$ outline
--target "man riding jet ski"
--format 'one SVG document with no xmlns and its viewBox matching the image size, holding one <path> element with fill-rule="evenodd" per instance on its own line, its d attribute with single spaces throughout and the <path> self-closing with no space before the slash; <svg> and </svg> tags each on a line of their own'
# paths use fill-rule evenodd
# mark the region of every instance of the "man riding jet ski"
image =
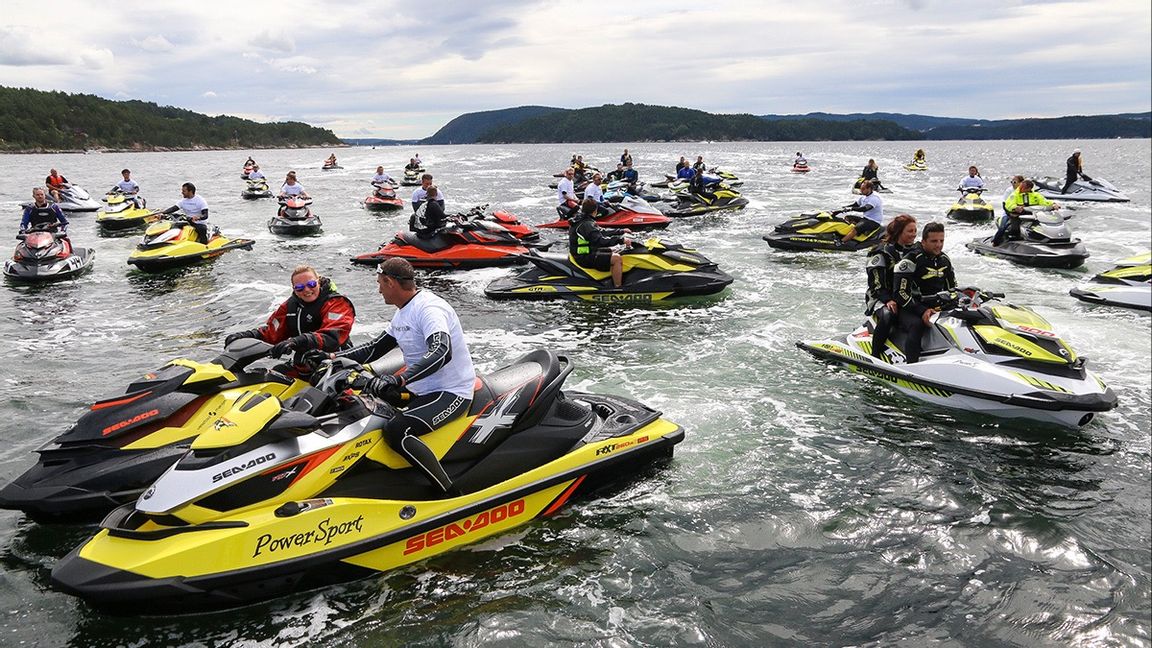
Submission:
<svg viewBox="0 0 1152 648">
<path fill-rule="evenodd" d="M 1152 312 L 1152 253 L 1144 253 L 1120 261 L 1114 268 L 1096 275 L 1087 283 L 1070 290 L 1070 294 L 1080 300 L 1092 303 L 1128 308 Z"/>
<path fill-rule="evenodd" d="M 120 232 L 131 229 L 144 226 L 161 218 L 159 212 L 146 208 L 146 203 L 143 197 L 137 196 L 133 197 L 117 192 L 111 192 L 104 197 L 106 206 L 97 213 L 96 222 L 102 232 Z"/>
<path fill-rule="evenodd" d="M 979 254 L 1001 257 L 1018 264 L 1039 267 L 1073 268 L 1081 266 L 1090 255 L 1079 238 L 1073 239 L 1064 218 L 1053 211 L 1061 208 L 1032 190 L 1032 182 L 1025 179 L 1003 204 L 1006 210 L 1005 222 L 993 237 L 972 240 L 965 246 Z"/>
<path fill-rule="evenodd" d="M 324 584 L 364 577 L 427 558 L 552 514 L 575 495 L 632 476 L 650 464 L 668 458 L 684 432 L 655 411 L 627 398 L 561 391 L 571 366 L 567 359 L 545 350 L 529 353 L 507 367 L 479 380 L 469 371 L 460 397 L 453 369 L 469 352 L 456 333 L 442 333 L 437 298 L 405 287 L 404 299 L 395 291 L 413 276 L 393 277 L 398 262 L 390 261 L 379 279 L 381 296 L 401 309 L 381 342 L 399 343 L 406 357 L 417 335 L 431 331 L 426 352 L 397 376 L 395 369 L 371 366 L 372 374 L 349 357 L 331 359 L 316 386 L 286 400 L 254 392 L 218 416 L 191 445 L 190 450 L 135 503 L 118 508 L 105 519 L 102 530 L 58 563 L 52 574 L 54 586 L 99 606 L 134 612 L 170 612 L 234 606 Z M 345 387 L 359 384 L 369 396 L 349 396 Z M 445 375 L 431 392 L 415 386 Z M 454 340 L 446 358 L 437 335 Z M 417 431 L 412 421 L 430 421 Z"/>
<path fill-rule="evenodd" d="M 249 239 L 229 239 L 220 234 L 217 228 L 208 226 L 208 207 L 206 201 L 196 194 L 196 186 L 186 181 L 181 188 L 183 199 L 163 212 L 173 219 L 155 222 L 146 229 L 143 239 L 128 259 L 128 263 L 145 272 L 160 272 L 214 259 L 233 249 L 251 249 L 255 242 Z"/>
<path fill-rule="evenodd" d="M 271 233 L 289 236 L 308 236 L 320 234 L 322 230 L 322 220 L 309 209 L 313 199 L 300 195 L 287 195 L 280 198 L 280 205 L 275 215 L 270 218 L 267 225 Z"/>
<path fill-rule="evenodd" d="M 69 222 L 58 205 L 49 203 L 44 189 L 38 187 L 32 190 L 33 202 L 24 205 L 17 245 L 12 258 L 5 261 L 3 272 L 6 278 L 19 282 L 42 282 L 75 277 L 91 269 L 96 250 L 89 248 L 74 249 L 67 233 Z"/>
<path fill-rule="evenodd" d="M 909 334 L 897 329 L 886 344 L 883 360 L 872 356 L 873 318 L 846 336 L 813 342 L 797 342 L 797 346 L 824 360 L 844 365 L 851 370 L 889 385 L 905 395 L 947 408 L 1005 418 L 1021 418 L 1068 427 L 1085 426 L 1096 414 L 1116 407 L 1116 394 L 1084 366 L 1086 361 L 1055 333 L 1044 318 L 1027 308 L 994 301 L 1001 296 L 971 288 L 959 292 L 946 292 L 936 296 L 942 310 L 931 317 L 931 326 L 923 333 L 919 362 L 905 363 L 903 353 Z"/>
<path fill-rule="evenodd" d="M 1120 191 L 1108 181 L 1100 178 L 1094 179 L 1085 177 L 1072 181 L 1066 193 L 1061 190 L 1065 183 L 1058 178 L 1048 177 L 1033 179 L 1038 192 L 1044 196 L 1051 199 L 1074 201 L 1101 202 L 1129 202 L 1130 198 Z"/>
<path fill-rule="evenodd" d="M 869 248 L 879 242 L 883 234 L 883 202 L 873 191 L 870 183 L 863 186 L 864 193 L 852 204 L 831 212 L 804 213 L 775 226 L 773 233 L 762 237 L 773 248 L 792 251 L 856 251 Z M 840 215 L 851 211 L 861 213 L 863 217 Z"/>
<path fill-rule="evenodd" d="M 179 358 L 131 383 L 123 394 L 95 402 L 77 421 L 38 452 L 38 463 L 0 490 L 0 508 L 21 510 L 37 521 L 72 521 L 102 516 L 115 507 L 134 500 L 187 450 L 189 442 L 204 429 L 210 429 L 216 415 L 228 411 L 241 395 L 265 393 L 286 398 L 302 390 L 308 384 L 264 367 L 249 367 L 253 362 L 267 356 L 271 345 L 255 340 L 240 340 L 230 344 L 222 354 L 205 363 Z"/>
</svg>

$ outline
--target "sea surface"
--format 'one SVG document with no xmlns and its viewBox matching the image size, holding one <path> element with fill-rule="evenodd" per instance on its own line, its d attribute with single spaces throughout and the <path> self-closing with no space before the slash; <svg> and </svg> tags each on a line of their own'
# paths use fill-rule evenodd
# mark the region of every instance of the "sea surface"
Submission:
<svg viewBox="0 0 1152 648">
<path fill-rule="evenodd" d="M 226 333 L 258 325 L 289 293 L 290 268 L 307 262 L 333 278 L 358 307 L 357 340 L 377 334 L 393 311 L 377 294 L 372 273 L 349 264 L 348 257 L 374 249 L 406 224 L 407 214 L 376 216 L 360 207 L 377 164 L 398 177 L 406 160 L 418 152 L 455 210 L 486 202 L 536 224 L 554 218 L 552 182 L 574 152 L 607 171 L 627 145 L 644 180 L 658 180 L 684 154 L 737 173 L 752 204 L 741 212 L 676 221 L 662 236 L 697 248 L 736 278 L 720 298 L 670 306 L 495 302 L 484 297 L 483 287 L 509 269 L 421 275 L 421 281 L 456 306 L 478 368 L 490 371 L 537 347 L 555 348 L 575 361 L 570 388 L 630 395 L 661 410 L 688 433 L 671 463 L 631 481 L 606 498 L 583 501 L 508 534 L 386 574 L 222 613 L 160 618 L 112 618 L 48 587 L 52 564 L 94 531 L 94 526 L 35 524 L 16 512 L 0 511 L 0 646 L 544 646 L 1148 646 L 1152 640 L 1152 464 L 1150 460 L 1152 320 L 1145 314 L 1080 303 L 1067 291 L 1118 259 L 1152 248 L 1149 140 L 1081 141 L 734 143 L 385 147 L 335 150 L 344 170 L 321 172 L 327 149 L 251 151 L 273 183 L 295 169 L 325 224 L 324 236 L 294 241 L 267 233 L 273 201 L 242 202 L 239 174 L 247 151 L 68 155 L 0 155 L 0 210 L 7 232 L 16 233 L 20 204 L 53 166 L 98 197 L 129 166 L 153 208 L 175 203 L 181 182 L 193 181 L 211 206 L 212 220 L 228 234 L 256 238 L 256 247 L 175 276 L 141 277 L 124 262 L 140 237 L 99 238 L 92 215 L 73 216 L 72 241 L 98 250 L 94 272 L 76 281 L 38 288 L 0 286 L 0 479 L 13 479 L 33 463 L 33 451 L 60 433 L 94 400 L 120 393 L 131 380 L 175 357 L 210 359 Z M 869 156 L 880 164 L 886 214 L 943 220 L 969 164 L 977 164 L 997 200 L 1013 173 L 1060 175 L 1073 146 L 1083 148 L 1085 172 L 1111 181 L 1133 198 L 1126 204 L 1076 206 L 1070 224 L 1093 254 L 1086 267 L 1070 271 L 1028 269 L 973 254 L 963 244 L 993 228 L 948 224 L 946 248 L 962 282 L 1001 292 L 1047 317 L 1120 397 L 1120 405 L 1077 432 L 1025 425 L 933 408 L 808 357 L 794 342 L 848 331 L 863 320 L 864 255 L 780 253 L 760 237 L 790 215 L 849 204 L 849 188 Z M 918 174 L 901 168 L 918 146 L 926 149 L 930 170 Z M 804 152 L 814 170 L 805 176 L 788 172 L 795 151 Z"/>
</svg>

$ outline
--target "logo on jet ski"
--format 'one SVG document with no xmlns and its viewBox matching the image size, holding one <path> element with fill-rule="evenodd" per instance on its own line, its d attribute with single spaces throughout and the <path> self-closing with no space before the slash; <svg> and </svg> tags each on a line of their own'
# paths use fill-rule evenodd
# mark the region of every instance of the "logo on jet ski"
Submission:
<svg viewBox="0 0 1152 648">
<path fill-rule="evenodd" d="M 449 524 L 415 536 L 408 540 L 403 554 L 407 555 L 421 551 L 433 546 L 474 533 L 490 525 L 514 518 L 524 514 L 526 507 L 524 499 L 520 499 L 510 503 L 501 505 L 483 512 L 459 522 L 454 522 Z"/>
<path fill-rule="evenodd" d="M 608 444 L 597 449 L 595 455 L 600 456 L 608 454 L 615 451 L 627 448 L 632 446 L 641 444 L 649 440 L 649 437 L 645 436 L 632 441 Z"/>
<path fill-rule="evenodd" d="M 585 298 L 600 302 L 622 302 L 633 303 L 631 302 L 647 303 L 652 301 L 652 294 L 641 293 L 639 294 L 599 294 L 589 295 Z"/>
<path fill-rule="evenodd" d="M 215 431 L 219 431 L 227 427 L 234 427 L 237 425 L 225 418 L 221 417 L 214 423 L 213 428 Z"/>
<path fill-rule="evenodd" d="M 273 452 L 253 459 L 246 462 L 229 468 L 212 476 L 212 482 L 218 482 L 224 478 L 250 469 L 275 459 L 276 456 Z"/>
<path fill-rule="evenodd" d="M 1020 325 L 1015 328 L 1021 331 L 1035 335 L 1047 337 L 1056 337 L 1056 335 L 1049 331 L 1024 325 Z"/>
<path fill-rule="evenodd" d="M 315 529 L 280 537 L 274 537 L 270 534 L 263 534 L 258 538 L 253 558 L 265 551 L 271 553 L 296 547 L 300 547 L 315 543 L 329 545 L 339 536 L 363 531 L 362 524 L 364 516 L 360 515 L 355 519 L 333 524 L 330 518 L 326 518 L 318 523 Z"/>
<path fill-rule="evenodd" d="M 159 409 L 152 409 L 125 420 L 119 422 L 107 427 L 102 430 L 102 435 L 105 436 L 131 425 L 158 415 Z"/>
</svg>

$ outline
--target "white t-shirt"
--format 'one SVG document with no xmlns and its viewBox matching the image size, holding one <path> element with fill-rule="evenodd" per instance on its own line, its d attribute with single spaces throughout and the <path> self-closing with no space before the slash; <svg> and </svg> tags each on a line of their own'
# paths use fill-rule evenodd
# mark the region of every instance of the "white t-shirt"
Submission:
<svg viewBox="0 0 1152 648">
<path fill-rule="evenodd" d="M 960 188 L 983 188 L 984 182 L 980 176 L 965 176 L 960 183 Z"/>
<path fill-rule="evenodd" d="M 131 180 L 123 181 L 118 182 L 116 186 L 123 193 L 128 194 L 139 193 L 139 186 L 135 181 Z"/>
<path fill-rule="evenodd" d="M 575 192 L 572 180 L 566 177 L 560 179 L 557 185 L 557 193 L 558 205 L 564 205 L 569 198 L 575 199 Z M 564 196 L 566 192 L 568 196 Z"/>
<path fill-rule="evenodd" d="M 413 193 L 410 202 L 414 205 L 427 199 L 427 191 L 422 187 L 418 187 Z M 437 199 L 441 204 L 445 204 L 446 197 L 444 192 L 438 188 L 438 195 Z"/>
<path fill-rule="evenodd" d="M 292 185 L 285 183 L 281 188 L 280 192 L 282 195 L 297 196 L 305 192 L 303 188 L 298 182 Z"/>
<path fill-rule="evenodd" d="M 253 180 L 265 179 L 265 175 L 258 170 L 252 170 L 248 175 L 248 179 Z"/>
<path fill-rule="evenodd" d="M 599 185 L 593 181 L 587 184 L 584 190 L 584 198 L 591 198 L 598 203 L 603 202 L 603 193 Z"/>
<path fill-rule="evenodd" d="M 876 222 L 883 225 L 883 204 L 881 199 L 875 192 L 870 195 L 861 195 L 856 199 L 856 204 L 861 206 L 868 205 L 872 205 L 872 209 L 862 212 L 862 217 Z"/>
<path fill-rule="evenodd" d="M 399 309 L 387 327 L 387 332 L 397 340 L 407 365 L 412 367 L 428 350 L 426 341 L 429 336 L 438 332 L 448 333 L 451 341 L 451 361 L 429 376 L 406 385 L 407 389 L 417 395 L 440 391 L 446 391 L 469 399 L 473 397 L 475 372 L 457 314 L 446 301 L 426 289 L 421 289 L 409 302 Z"/>
<path fill-rule="evenodd" d="M 392 183 L 393 181 L 392 177 L 385 173 L 374 175 L 371 182 L 374 183 Z"/>
<path fill-rule="evenodd" d="M 179 201 L 178 205 L 181 211 L 186 215 L 194 219 L 201 219 L 202 211 L 208 208 L 206 200 L 201 195 L 196 195 L 190 198 L 185 198 Z"/>
</svg>

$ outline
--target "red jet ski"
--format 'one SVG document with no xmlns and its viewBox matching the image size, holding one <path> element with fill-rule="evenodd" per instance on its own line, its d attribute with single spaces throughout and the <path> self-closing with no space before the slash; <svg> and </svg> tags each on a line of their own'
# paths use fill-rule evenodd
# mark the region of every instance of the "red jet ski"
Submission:
<svg viewBox="0 0 1152 648">
<path fill-rule="evenodd" d="M 535 228 L 522 222 L 514 215 L 501 210 L 494 210 L 490 213 L 487 212 L 488 204 L 476 206 L 467 211 L 449 216 L 455 221 L 472 229 L 481 229 L 493 232 L 505 232 L 522 241 L 535 241 L 540 239 L 539 231 Z"/>
<path fill-rule="evenodd" d="M 609 203 L 608 207 L 613 210 L 609 214 L 596 216 L 595 223 L 602 228 L 625 228 L 635 231 L 666 228 L 672 220 L 650 205 L 647 201 L 631 196 L 627 196 L 618 203 Z M 560 220 L 539 225 L 540 228 L 568 229 L 569 222 L 562 216 Z"/>
<path fill-rule="evenodd" d="M 401 209 L 404 205 L 404 201 L 396 196 L 394 187 L 386 186 L 377 186 L 374 192 L 363 201 L 365 209 L 372 211 L 392 211 L 397 209 Z"/>
<path fill-rule="evenodd" d="M 525 263 L 521 255 L 527 254 L 530 246 L 545 250 L 550 244 L 540 244 L 524 243 L 508 232 L 490 230 L 482 226 L 473 226 L 466 222 L 445 228 L 431 238 L 422 238 L 413 232 L 398 233 L 390 242 L 381 246 L 377 251 L 360 255 L 351 259 L 354 264 L 375 265 L 389 258 L 405 258 L 416 268 L 462 269 L 511 265 Z"/>
</svg>

